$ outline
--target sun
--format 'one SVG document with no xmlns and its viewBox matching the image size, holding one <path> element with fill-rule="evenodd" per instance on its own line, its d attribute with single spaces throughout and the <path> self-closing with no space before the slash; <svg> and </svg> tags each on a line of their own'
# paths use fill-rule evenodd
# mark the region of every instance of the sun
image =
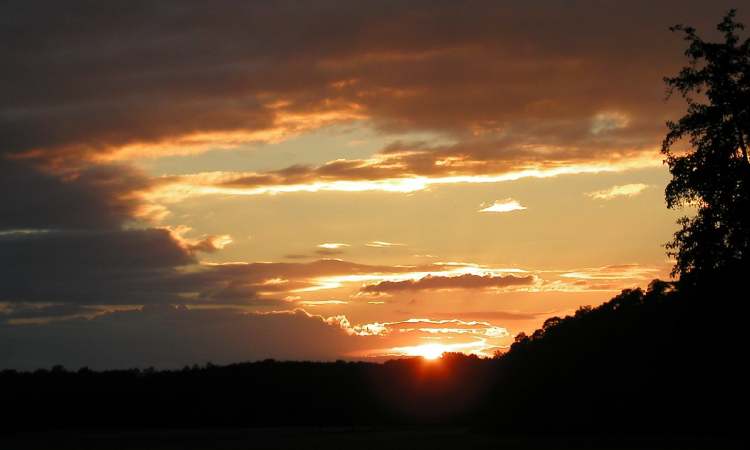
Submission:
<svg viewBox="0 0 750 450">
<path fill-rule="evenodd" d="M 415 346 L 410 349 L 409 354 L 412 356 L 420 356 L 427 360 L 435 360 L 441 357 L 444 352 L 446 351 L 446 347 L 440 344 L 425 344 L 423 345 Z"/>
</svg>

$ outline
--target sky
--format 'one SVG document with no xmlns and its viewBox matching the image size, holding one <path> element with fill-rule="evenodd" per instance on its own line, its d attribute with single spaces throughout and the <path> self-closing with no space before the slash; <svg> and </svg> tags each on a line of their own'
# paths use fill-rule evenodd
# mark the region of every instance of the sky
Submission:
<svg viewBox="0 0 750 450">
<path fill-rule="evenodd" d="M 570 314 L 583 305 L 599 305 L 625 288 L 644 287 L 655 278 L 668 279 L 672 265 L 663 249 L 685 211 L 666 210 L 663 191 L 670 178 L 659 151 L 668 120 L 679 119 L 686 105 L 677 97 L 667 99 L 663 77 L 674 75 L 686 62 L 682 37 L 668 28 L 677 23 L 693 25 L 707 38 L 732 3 L 723 1 L 427 1 L 295 2 L 173 1 L 113 2 L 3 1 L 0 11 L 0 261 L 0 368 L 30 369 L 60 364 L 73 368 L 164 367 L 263 359 L 368 360 L 456 351 L 488 356 L 505 351 L 519 332 L 530 333 L 550 317 Z"/>
</svg>

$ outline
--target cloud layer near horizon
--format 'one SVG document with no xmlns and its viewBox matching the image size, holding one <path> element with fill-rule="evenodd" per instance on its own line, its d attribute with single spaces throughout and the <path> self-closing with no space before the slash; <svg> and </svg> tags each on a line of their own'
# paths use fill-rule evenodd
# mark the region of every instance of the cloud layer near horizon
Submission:
<svg viewBox="0 0 750 450">
<path fill-rule="evenodd" d="M 386 356 L 383 352 L 438 335 L 455 345 L 471 347 L 474 351 L 490 353 L 499 347 L 499 340 L 508 337 L 507 329 L 479 321 L 412 319 L 396 322 L 353 324 L 343 315 L 328 317 L 310 314 L 303 310 L 278 311 L 260 314 L 234 309 L 194 309 L 170 306 L 152 306 L 138 309 L 104 312 L 93 318 L 73 318 L 50 322 L 15 325 L 0 322 L 0 338 L 5 344 L 0 350 L 0 369 L 11 368 L 31 369 L 59 364 L 75 369 L 86 366 L 96 369 L 143 367 L 178 368 L 188 365 L 210 362 L 221 364 L 270 358 L 286 360 L 327 360 L 339 358 L 360 359 Z M 389 356 L 404 355 L 395 352 Z"/>
</svg>

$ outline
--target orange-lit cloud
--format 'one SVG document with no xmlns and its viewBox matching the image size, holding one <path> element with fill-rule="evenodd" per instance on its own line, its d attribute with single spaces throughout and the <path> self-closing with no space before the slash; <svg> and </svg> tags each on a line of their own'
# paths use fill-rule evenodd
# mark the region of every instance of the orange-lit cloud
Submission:
<svg viewBox="0 0 750 450">
<path fill-rule="evenodd" d="M 642 266 L 637 264 L 622 264 L 620 265 L 612 265 L 600 267 L 581 269 L 562 273 L 560 276 L 564 278 L 568 278 L 588 280 L 615 280 L 634 279 L 647 280 L 655 277 L 663 272 L 663 269 Z"/>
<path fill-rule="evenodd" d="M 326 306 L 345 305 L 349 303 L 348 301 L 336 300 L 307 300 L 303 301 L 300 301 L 298 305 L 311 307 L 320 306 Z"/>
<path fill-rule="evenodd" d="M 394 3 L 386 9 L 377 1 L 342 6 L 334 3 L 299 7 L 299 14 L 288 14 L 285 9 L 253 4 L 239 9 L 220 3 L 211 8 L 197 3 L 137 7 L 126 17 L 114 16 L 95 4 L 76 5 L 77 15 L 96 18 L 97 27 L 79 29 L 74 36 L 53 25 L 63 10 L 53 2 L 35 10 L 10 9 L 3 14 L 14 26 L 2 30 L 7 49 L 0 57 L 15 62 L 5 75 L 13 81 L 0 106 L 0 124 L 5 132 L 3 153 L 62 164 L 190 154 L 256 142 L 273 143 L 332 124 L 363 120 L 381 132 L 394 133 L 429 131 L 457 144 L 452 152 L 433 148 L 419 157 L 404 159 L 408 170 L 374 168 L 382 174 L 358 179 L 404 179 L 424 168 L 441 168 L 443 177 L 521 172 L 521 167 L 496 167 L 502 163 L 534 163 L 535 171 L 555 165 L 586 165 L 656 154 L 665 117 L 677 107 L 662 101 L 661 77 L 673 71 L 679 59 L 679 39 L 671 40 L 666 27 L 675 21 L 675 2 L 656 8 L 640 8 L 632 3 L 606 2 L 580 11 L 554 4 L 536 6 L 479 1 L 469 7 L 448 3 Z M 679 11 L 698 27 L 730 4 L 679 3 Z M 44 28 L 46 38 L 29 38 L 18 31 L 33 25 Z M 610 48 L 620 48 L 628 41 L 627 55 L 615 54 Z M 77 58 L 59 58 L 65 52 L 75 52 Z M 225 22 L 253 25 L 226 28 Z M 222 52 L 201 52 L 206 48 L 222 48 Z M 278 39 L 278 29 L 286 30 L 285 39 Z M 640 25 L 636 31 L 631 25 L 635 17 Z"/>
<path fill-rule="evenodd" d="M 436 320 L 425 318 L 414 318 L 398 322 L 392 322 L 381 324 L 384 328 L 384 333 L 403 333 L 416 332 L 432 334 L 464 334 L 477 335 L 494 338 L 506 337 L 509 336 L 507 329 L 493 325 L 488 322 L 482 321 L 465 321 L 457 319 Z"/>
<path fill-rule="evenodd" d="M 344 316 L 335 316 L 324 319 L 327 323 L 338 326 L 351 336 L 364 337 L 378 337 L 380 345 L 389 341 L 393 346 L 388 347 L 364 349 L 350 354 L 350 356 L 363 357 L 423 356 L 433 359 L 445 352 L 453 352 L 472 353 L 481 356 L 491 356 L 494 351 L 502 347 L 506 339 L 510 336 L 506 328 L 479 321 L 464 321 L 456 319 L 436 320 L 425 318 L 415 318 L 397 322 L 353 324 Z M 404 346 L 404 342 L 418 342 L 427 340 L 425 344 Z"/>
<path fill-rule="evenodd" d="M 172 237 L 177 243 L 188 251 L 192 253 L 199 251 L 208 253 L 220 250 L 232 243 L 232 238 L 228 235 L 216 235 L 204 236 L 197 239 L 184 236 L 191 231 L 191 228 L 186 226 L 180 226 L 172 228 L 168 227 L 162 227 L 170 233 Z"/>
<path fill-rule="evenodd" d="M 619 197 L 632 197 L 638 195 L 648 188 L 648 185 L 640 183 L 634 183 L 636 184 L 617 185 L 610 188 L 591 192 L 586 194 L 588 196 L 594 199 L 601 200 L 610 200 Z"/>
<path fill-rule="evenodd" d="M 340 109 L 327 108 L 321 111 L 306 113 L 288 113 L 283 111 L 283 104 L 273 104 L 265 107 L 272 112 L 272 121 L 267 128 L 251 131 L 236 130 L 209 132 L 197 132 L 178 137 L 166 138 L 160 141 L 132 143 L 117 147 L 95 156 L 93 160 L 106 162 L 172 156 L 184 156 L 197 154 L 216 149 L 234 149 L 242 145 L 258 143 L 267 144 L 278 143 L 306 132 L 330 125 L 344 123 L 364 118 L 356 104 L 343 105 Z"/>
<path fill-rule="evenodd" d="M 642 155 L 613 161 L 549 161 L 545 163 L 527 163 L 520 161 L 509 166 L 491 168 L 492 164 L 483 162 L 460 170 L 445 170 L 441 168 L 425 170 L 410 167 L 401 163 L 387 163 L 390 167 L 380 169 L 380 162 L 373 166 L 360 166 L 355 161 L 353 168 L 345 173 L 326 170 L 326 174 L 321 174 L 320 169 L 326 166 L 315 168 L 295 166 L 278 171 L 265 173 L 245 173 L 213 172 L 164 178 L 158 189 L 153 190 L 149 198 L 167 203 L 181 201 L 190 197 L 206 195 L 255 195 L 306 192 L 356 192 L 375 191 L 408 193 L 423 190 L 433 186 L 457 184 L 481 184 L 506 182 L 527 178 L 546 178 L 564 175 L 615 172 L 631 169 L 660 166 L 661 160 L 654 152 L 647 152 Z"/>
</svg>

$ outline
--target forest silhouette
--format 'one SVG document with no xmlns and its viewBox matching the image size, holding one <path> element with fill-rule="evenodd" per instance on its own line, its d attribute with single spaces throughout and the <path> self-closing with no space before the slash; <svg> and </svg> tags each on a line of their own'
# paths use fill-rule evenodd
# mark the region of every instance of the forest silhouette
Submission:
<svg viewBox="0 0 750 450">
<path fill-rule="evenodd" d="M 535 333 L 518 335 L 508 352 L 488 359 L 449 352 L 436 362 L 413 358 L 378 363 L 356 362 L 286 362 L 270 360 L 219 366 L 209 364 L 176 370 L 133 369 L 96 372 L 87 369 L 67 370 L 62 367 L 26 372 L 7 370 L 0 373 L 4 408 L 10 417 L 0 425 L 6 432 L 23 430 L 194 427 L 455 425 L 507 433 L 740 433 L 744 422 L 741 411 L 747 403 L 745 307 L 750 231 L 750 164 L 747 147 L 750 136 L 750 39 L 741 40 L 742 27 L 731 10 L 718 25 L 723 42 L 705 42 L 691 26 L 677 26 L 672 29 L 685 35 L 689 64 L 676 76 L 665 79 L 669 93 L 679 93 L 689 104 L 686 116 L 670 124 L 662 149 L 673 178 L 666 190 L 667 207 L 690 206 L 696 215 L 681 219 L 673 241 L 667 244 L 668 253 L 674 258 L 677 281 L 653 280 L 646 289 L 628 289 L 598 307 L 580 307 L 573 316 L 549 318 Z M 683 139 L 690 143 L 688 151 L 676 149 Z"/>
</svg>

